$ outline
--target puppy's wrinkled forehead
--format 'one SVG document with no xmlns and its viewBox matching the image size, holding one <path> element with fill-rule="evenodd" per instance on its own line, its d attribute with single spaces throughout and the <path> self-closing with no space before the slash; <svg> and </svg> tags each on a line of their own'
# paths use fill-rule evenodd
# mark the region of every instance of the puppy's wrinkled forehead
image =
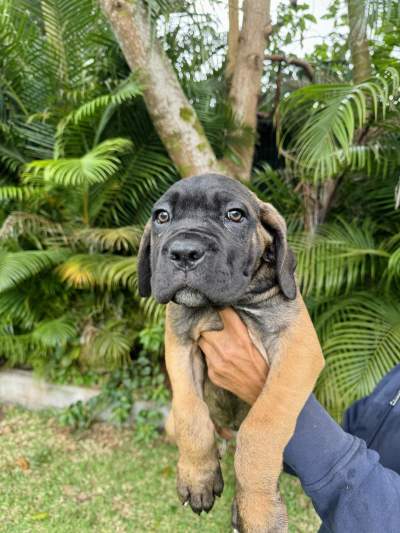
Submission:
<svg viewBox="0 0 400 533">
<path fill-rule="evenodd" d="M 244 185 L 232 178 L 226 176 L 215 174 L 205 174 L 181 180 L 174 184 L 157 202 L 154 207 L 156 209 L 168 203 L 174 210 L 185 212 L 186 210 L 195 211 L 204 210 L 210 213 L 214 211 L 219 211 L 227 204 L 231 202 L 240 201 L 252 208 L 258 213 L 259 207 L 254 196 Z"/>
</svg>

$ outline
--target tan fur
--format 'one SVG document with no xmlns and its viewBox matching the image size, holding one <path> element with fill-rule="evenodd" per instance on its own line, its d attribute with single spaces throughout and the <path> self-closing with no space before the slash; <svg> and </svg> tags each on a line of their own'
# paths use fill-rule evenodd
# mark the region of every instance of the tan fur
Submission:
<svg viewBox="0 0 400 533">
<path fill-rule="evenodd" d="M 277 489 L 278 479 L 281 471 L 283 450 L 293 434 L 297 417 L 313 388 L 324 363 L 319 341 L 301 296 L 299 293 L 296 300 L 298 310 L 294 319 L 274 344 L 274 355 L 269 354 L 268 359 L 272 362 L 267 382 L 261 394 L 242 424 L 238 433 L 235 466 L 237 485 L 236 501 L 238 509 L 240 531 L 248 533 L 287 532 L 287 517 Z M 177 487 L 182 502 L 186 501 L 189 492 L 199 499 L 210 498 L 213 488 L 221 484 L 217 450 L 214 438 L 214 426 L 203 398 L 201 383 L 204 371 L 199 351 L 194 340 L 184 343 L 176 337 L 171 320 L 174 304 L 167 304 L 166 360 L 173 391 L 173 416 L 168 425 L 174 428 L 176 442 L 179 448 L 178 476 Z M 206 319 L 196 327 L 195 338 L 209 327 Z M 253 339 L 258 339 L 257 332 L 252 332 Z"/>
<path fill-rule="evenodd" d="M 200 509 L 205 498 L 210 500 L 210 508 L 214 500 L 213 491 L 222 492 L 222 478 L 219 465 L 217 448 L 214 437 L 214 426 L 210 418 L 208 408 L 203 399 L 201 391 L 198 386 L 200 365 L 193 364 L 194 359 L 199 357 L 199 348 L 193 343 L 182 343 L 175 336 L 170 320 L 170 308 L 168 304 L 167 309 L 165 342 L 166 364 L 173 391 L 172 411 L 175 435 L 179 450 L 179 455 L 177 479 L 177 491 L 183 504 L 188 498 L 189 492 L 193 500 L 198 500 Z"/>
<path fill-rule="evenodd" d="M 324 361 L 319 341 L 302 298 L 298 295 L 299 312 L 296 318 L 280 338 L 265 387 L 240 428 L 237 440 L 237 448 L 235 458 L 235 469 L 237 480 L 237 502 L 239 509 L 241 529 L 250 533 L 273 532 L 287 531 L 287 520 L 286 513 L 277 493 L 278 479 L 281 471 L 283 450 L 293 434 L 297 417 L 311 392 L 324 365 Z"/>
<path fill-rule="evenodd" d="M 292 277 L 293 296 L 285 299 L 278 286 L 243 300 L 233 306 L 248 328 L 250 337 L 270 366 L 268 378 L 259 398 L 251 408 L 222 389 L 218 390 L 208 381 L 204 358 L 197 344 L 202 331 L 222 329 L 222 323 L 216 310 L 211 308 L 194 311 L 173 303 L 167 304 L 165 348 L 167 368 L 173 391 L 172 411 L 167 424 L 169 437 L 176 440 L 179 450 L 177 477 L 178 494 L 183 503 L 189 500 L 196 513 L 211 508 L 215 496 L 222 492 L 223 484 L 215 438 L 215 425 L 227 421 L 223 418 L 218 420 L 219 412 L 230 416 L 233 430 L 240 426 L 235 457 L 236 495 L 233 513 L 235 526 L 243 533 L 287 533 L 287 515 L 278 490 L 278 480 L 282 467 L 283 451 L 294 432 L 297 418 L 313 388 L 324 363 L 319 341 L 305 305 Z M 286 241 L 286 222 L 272 205 L 260 202 L 260 223 L 253 239 L 261 251 L 273 241 L 266 227 L 272 228 L 281 240 L 283 259 L 278 274 L 281 283 L 289 283 L 290 259 Z"/>
</svg>

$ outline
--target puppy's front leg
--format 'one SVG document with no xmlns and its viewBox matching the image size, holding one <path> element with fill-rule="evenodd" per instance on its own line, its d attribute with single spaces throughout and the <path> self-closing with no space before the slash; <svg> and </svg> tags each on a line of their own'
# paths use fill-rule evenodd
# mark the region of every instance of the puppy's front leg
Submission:
<svg viewBox="0 0 400 533">
<path fill-rule="evenodd" d="M 179 456 L 177 476 L 177 490 L 182 503 L 188 502 L 194 512 L 199 513 L 203 510 L 207 512 L 212 508 L 216 494 L 221 495 L 223 488 L 223 482 L 214 435 L 214 427 L 209 415 L 208 407 L 202 398 L 203 365 L 199 348 L 191 341 L 178 339 L 173 329 L 169 311 L 167 306 L 165 349 L 167 369 L 172 386 L 173 396 L 172 406 L 176 440 L 179 450 Z"/>
<path fill-rule="evenodd" d="M 324 361 L 319 340 L 300 294 L 298 300 L 298 313 L 296 319 L 282 335 L 265 386 L 240 428 L 237 440 L 237 449 L 235 457 L 235 468 L 237 480 L 236 506 L 233 518 L 234 526 L 242 533 L 283 533 L 287 531 L 287 519 L 285 507 L 281 501 L 278 489 L 278 481 L 282 467 L 283 451 L 295 429 L 297 417 L 312 391 L 319 374 L 323 367 Z"/>
</svg>

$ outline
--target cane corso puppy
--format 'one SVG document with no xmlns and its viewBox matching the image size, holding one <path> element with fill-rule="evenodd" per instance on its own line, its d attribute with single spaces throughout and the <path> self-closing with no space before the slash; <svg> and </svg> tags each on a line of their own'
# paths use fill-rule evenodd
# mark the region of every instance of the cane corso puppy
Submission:
<svg viewBox="0 0 400 533">
<path fill-rule="evenodd" d="M 177 488 L 180 499 L 198 513 L 212 509 L 215 496 L 221 495 L 223 484 L 214 432 L 216 424 L 225 427 L 229 424 L 238 431 L 235 457 L 236 493 L 232 516 L 233 527 L 242 533 L 287 532 L 287 514 L 278 491 L 278 480 L 282 466 L 283 451 L 294 431 L 297 417 L 310 393 L 323 366 L 323 357 L 317 336 L 296 284 L 295 273 L 295 259 L 287 244 L 285 220 L 271 204 L 262 202 L 244 186 L 232 178 L 215 174 L 206 174 L 178 181 L 157 201 L 143 235 L 138 256 L 139 293 L 143 296 L 153 295 L 157 301 L 167 305 L 165 347 L 167 368 L 173 391 L 172 414 L 179 455 L 177 474 Z M 251 408 L 232 394 L 211 384 L 207 377 L 204 357 L 197 344 L 201 331 L 222 329 L 218 309 L 231 306 L 246 324 L 253 342 L 266 359 L 270 368 L 267 381 L 258 399 Z"/>
</svg>

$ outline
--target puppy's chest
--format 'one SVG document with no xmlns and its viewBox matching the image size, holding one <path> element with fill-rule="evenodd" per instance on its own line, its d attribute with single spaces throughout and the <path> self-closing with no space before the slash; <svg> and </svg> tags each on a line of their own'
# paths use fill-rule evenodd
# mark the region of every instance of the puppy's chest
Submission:
<svg viewBox="0 0 400 533">
<path fill-rule="evenodd" d="M 232 306 L 247 327 L 251 340 L 270 366 L 278 350 L 280 338 L 282 333 L 290 323 L 294 315 L 295 309 L 291 302 L 284 301 L 280 298 L 275 298 L 274 301 L 253 305 L 236 305 Z M 175 304 L 168 304 L 173 306 L 173 325 L 176 335 L 184 342 L 197 342 L 202 332 L 207 331 L 218 331 L 224 328 L 217 309 L 211 307 L 189 308 Z"/>
<path fill-rule="evenodd" d="M 297 309 L 295 305 L 279 297 L 270 302 L 252 305 L 238 305 L 232 306 L 246 325 L 252 341 L 270 366 L 279 353 L 279 348 L 282 334 L 293 318 Z M 249 406 L 230 392 L 216 386 L 210 381 L 206 369 L 201 379 L 203 383 L 204 398 L 209 408 L 211 417 L 215 423 L 221 427 L 228 427 L 237 430 L 249 410 Z M 202 332 L 207 331 L 217 331 L 223 329 L 223 324 L 215 308 L 189 308 L 175 304 L 168 304 L 173 306 L 173 327 L 178 338 L 185 343 L 189 342 L 196 344 Z M 232 339 L 233 343 L 238 339 Z"/>
</svg>

